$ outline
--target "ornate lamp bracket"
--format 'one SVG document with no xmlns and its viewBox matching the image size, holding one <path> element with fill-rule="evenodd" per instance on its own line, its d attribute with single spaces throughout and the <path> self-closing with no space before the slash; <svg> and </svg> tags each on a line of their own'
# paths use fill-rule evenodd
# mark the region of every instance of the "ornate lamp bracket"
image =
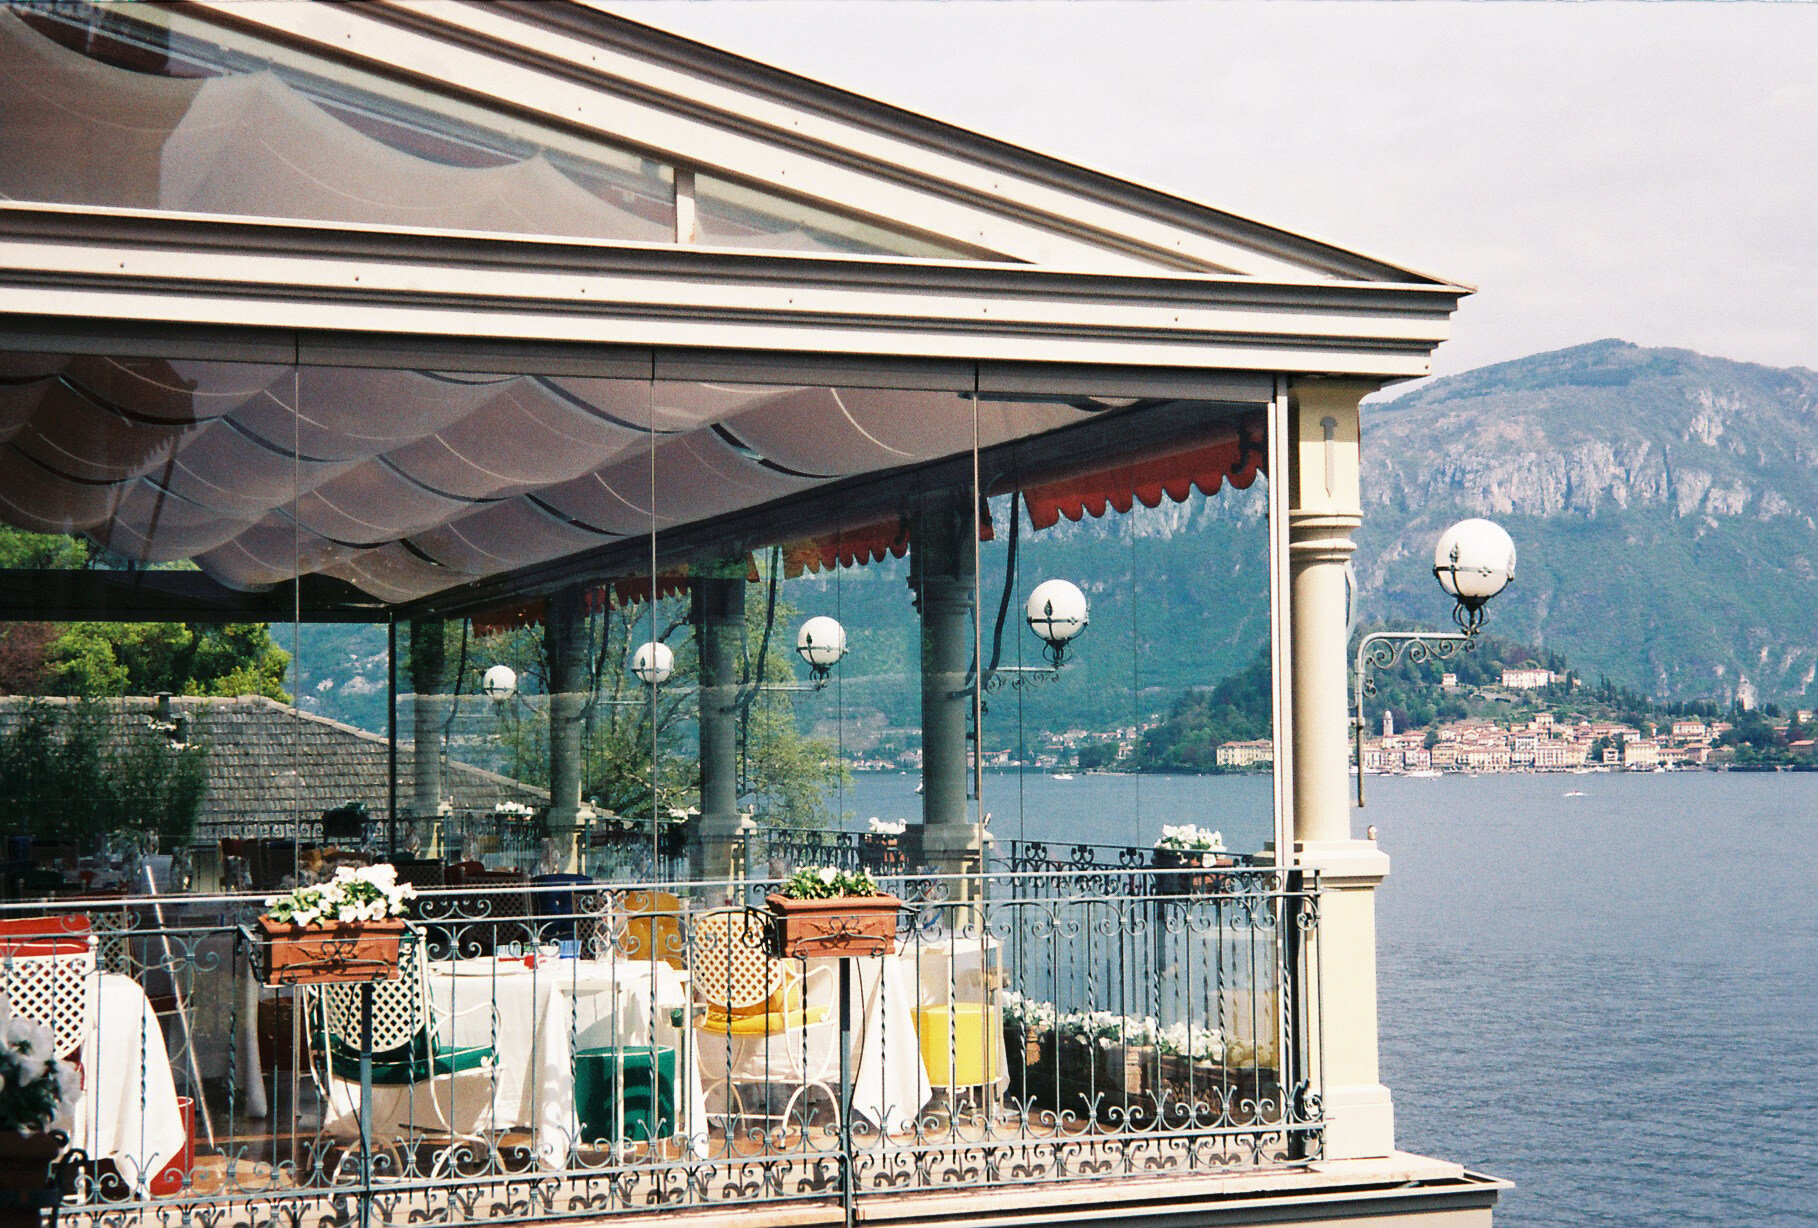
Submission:
<svg viewBox="0 0 1818 1228">
<path fill-rule="evenodd" d="M 1472 610 L 1472 616 L 1458 618 L 1462 630 L 1458 632 L 1378 632 L 1365 636 L 1359 643 L 1355 663 L 1355 687 L 1353 725 L 1357 778 L 1357 805 L 1364 806 L 1363 742 L 1365 726 L 1364 701 L 1378 692 L 1372 672 L 1391 668 L 1404 657 L 1411 663 L 1418 664 L 1433 660 L 1443 660 L 1471 647 L 1480 631 L 1481 613 Z"/>
</svg>

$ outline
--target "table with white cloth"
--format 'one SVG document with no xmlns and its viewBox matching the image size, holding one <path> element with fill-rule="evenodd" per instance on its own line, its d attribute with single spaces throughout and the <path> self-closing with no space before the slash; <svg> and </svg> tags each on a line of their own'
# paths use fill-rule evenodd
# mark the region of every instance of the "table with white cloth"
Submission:
<svg viewBox="0 0 1818 1228">
<path fill-rule="evenodd" d="M 907 966 L 907 975 L 917 987 L 917 1004 L 923 1006 L 944 1004 L 948 1002 L 985 1002 L 988 994 L 1002 988 L 1002 954 L 999 939 L 989 935 L 955 936 L 941 931 L 915 936 L 899 948 L 895 958 Z"/>
<path fill-rule="evenodd" d="M 136 1188 L 147 1182 L 184 1148 L 187 1137 L 162 1030 L 152 1006 L 141 986 L 128 976 L 98 972 L 96 979 L 96 1026 L 79 1049 L 84 1087 L 71 1132 L 71 1145 L 94 1159 L 112 1159 L 123 1179 Z"/>
<path fill-rule="evenodd" d="M 697 1125 L 706 1121 L 699 1070 L 687 1021 L 688 975 L 659 962 L 623 959 L 546 961 L 533 968 L 519 960 L 486 958 L 433 962 L 426 973 L 431 1014 L 445 1047 L 490 1047 L 496 1056 L 488 1068 L 454 1076 L 442 1102 L 452 1104 L 453 1124 L 463 1133 L 479 1134 L 491 1130 L 529 1129 L 538 1166 L 553 1171 L 565 1167 L 581 1132 L 574 1097 L 573 1054 L 581 1048 L 667 1046 L 677 1049 L 677 1131 L 702 1145 Z M 337 1079 L 331 1089 L 331 1122 L 357 1122 L 358 1085 Z M 384 1133 L 410 1114 L 411 1097 L 386 1097 L 395 1103 L 385 1106 L 374 1096 L 374 1134 Z M 682 1024 L 677 1027 L 672 1014 L 680 1009 Z"/>
<path fill-rule="evenodd" d="M 853 1030 L 849 1052 L 853 1110 L 886 1134 L 911 1128 L 933 1093 L 921 1056 L 916 1025 L 913 967 L 894 957 L 851 957 L 850 1007 Z M 807 960 L 809 971 L 825 966 L 835 974 L 824 982 L 837 987 L 840 958 L 828 957 Z M 837 988 L 827 996 L 826 1004 L 833 1008 L 830 1016 L 837 1026 Z"/>
</svg>

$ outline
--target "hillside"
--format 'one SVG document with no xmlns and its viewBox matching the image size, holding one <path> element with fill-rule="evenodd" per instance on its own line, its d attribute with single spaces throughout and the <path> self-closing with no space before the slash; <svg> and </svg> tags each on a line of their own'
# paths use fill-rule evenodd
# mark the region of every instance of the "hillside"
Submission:
<svg viewBox="0 0 1818 1228">
<path fill-rule="evenodd" d="M 1508 528 L 1521 549 L 1517 584 L 1491 607 L 1491 628 L 1499 634 L 1568 653 L 1588 679 L 1602 675 L 1660 697 L 1730 699 L 1745 682 L 1764 696 L 1800 696 L 1811 686 L 1818 661 L 1818 374 L 1802 368 L 1783 370 L 1605 340 L 1443 378 L 1404 397 L 1365 408 L 1365 518 L 1357 561 L 1364 617 L 1435 621 L 1445 614 L 1429 573 L 1431 542 L 1442 527 L 1462 515 L 1490 515 Z"/>
</svg>

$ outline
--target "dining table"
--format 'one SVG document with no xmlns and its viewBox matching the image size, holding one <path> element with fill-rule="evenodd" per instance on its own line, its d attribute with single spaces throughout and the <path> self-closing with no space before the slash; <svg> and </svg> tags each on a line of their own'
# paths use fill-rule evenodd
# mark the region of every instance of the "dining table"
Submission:
<svg viewBox="0 0 1818 1228">
<path fill-rule="evenodd" d="M 94 1159 L 110 1159 L 127 1185 L 140 1190 L 185 1148 L 188 1136 L 159 1019 L 143 988 L 132 977 L 97 971 L 92 978 L 95 1001 L 95 1025 L 78 1050 L 84 1086 L 72 1120 L 71 1145 Z"/>
<path fill-rule="evenodd" d="M 503 955 L 431 962 L 425 972 L 430 1013 L 445 1046 L 491 1048 L 494 1057 L 485 1069 L 456 1078 L 452 1099 L 455 1128 L 467 1134 L 527 1130 L 537 1167 L 554 1172 L 569 1166 L 584 1143 L 575 1098 L 574 1055 L 588 1048 L 674 1047 L 677 1052 L 677 1132 L 704 1154 L 706 1119 L 698 1059 L 688 1021 L 689 975 L 662 962 L 619 957 L 527 959 Z M 330 1094 L 329 1128 L 357 1123 L 358 1086 L 337 1080 Z M 374 1133 L 397 1127 L 376 1100 Z"/>
</svg>

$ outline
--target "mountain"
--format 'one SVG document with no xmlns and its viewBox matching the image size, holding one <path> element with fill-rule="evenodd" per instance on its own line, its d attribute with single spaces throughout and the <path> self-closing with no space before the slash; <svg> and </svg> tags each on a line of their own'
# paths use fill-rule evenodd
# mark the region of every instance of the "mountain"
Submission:
<svg viewBox="0 0 1818 1228">
<path fill-rule="evenodd" d="M 1799 696 L 1811 689 L 1818 660 L 1818 373 L 1803 368 L 1779 369 L 1609 339 L 1474 370 L 1364 409 L 1364 523 L 1356 561 L 1363 617 L 1444 622 L 1446 610 L 1430 574 L 1432 543 L 1445 524 L 1466 515 L 1491 516 L 1511 532 L 1519 548 L 1518 580 L 1490 606 L 1489 627 L 1498 634 L 1567 652 L 1587 679 L 1603 675 L 1657 697 L 1730 699 L 1746 684 L 1764 697 Z"/>
</svg>

